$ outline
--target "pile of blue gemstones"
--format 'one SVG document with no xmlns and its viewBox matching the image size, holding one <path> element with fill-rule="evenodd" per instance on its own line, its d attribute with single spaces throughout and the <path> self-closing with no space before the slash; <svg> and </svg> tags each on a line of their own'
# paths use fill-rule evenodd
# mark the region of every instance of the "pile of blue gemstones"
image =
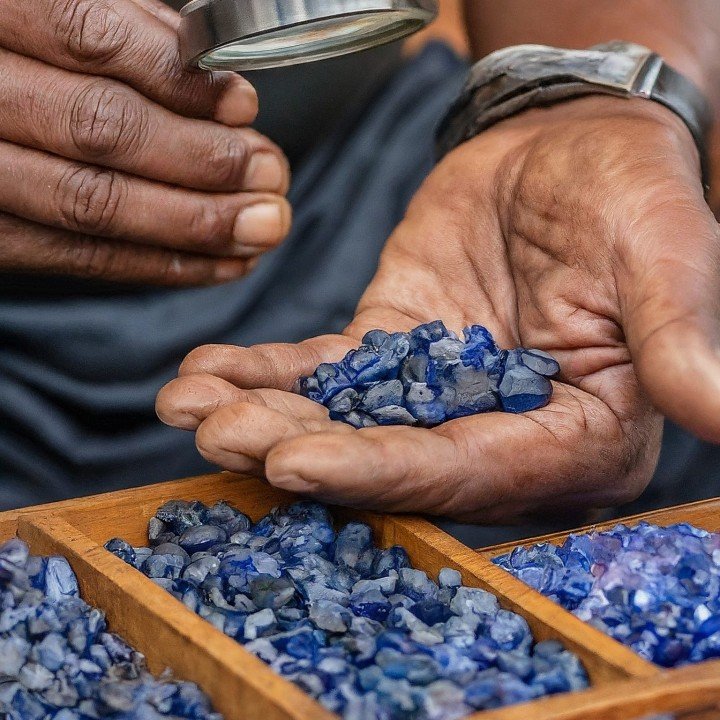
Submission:
<svg viewBox="0 0 720 720">
<path fill-rule="evenodd" d="M 464 329 L 464 342 L 447 329 L 440 320 L 417 327 L 408 333 L 374 330 L 366 334 L 359 349 L 349 352 L 340 363 L 322 363 L 312 376 L 300 378 L 295 391 L 329 408 L 331 419 L 342 421 L 358 428 L 386 425 L 412 425 L 432 427 L 453 419 L 491 411 L 522 413 L 545 406 L 551 398 L 552 386 L 548 378 L 559 374 L 559 365 L 550 355 L 539 350 L 500 350 L 487 328 L 477 325 Z"/>
<path fill-rule="evenodd" d="M 142 572 L 220 630 L 234 638 L 281 675 L 348 720 L 381 719 L 446 720 L 462 717 L 480 709 L 493 708 L 587 686 L 587 678 L 579 659 L 555 641 L 534 642 L 525 619 L 501 608 L 492 593 L 462 586 L 460 573 L 451 569 L 441 570 L 437 583 L 412 566 L 403 547 L 376 548 L 369 526 L 352 522 L 336 532 L 326 508 L 318 504 L 300 503 L 273 511 L 256 523 L 224 502 L 210 507 L 198 502 L 169 501 L 149 523 L 150 548 L 135 548 L 120 540 L 111 540 L 105 547 Z"/>
<path fill-rule="evenodd" d="M 642 522 L 633 527 L 618 525 L 613 530 L 570 536 L 561 547 L 545 543 L 527 549 L 520 547 L 494 561 L 500 566 L 590 624 L 631 648 L 643 657 L 664 667 L 675 667 L 720 656 L 720 534 L 710 533 L 687 524 L 679 524 L 664 528 Z"/>
<path fill-rule="evenodd" d="M 163 718 L 197 720 L 221 720 L 221 716 L 212 712 L 209 702 L 197 686 L 164 678 L 157 680 L 145 669 L 144 658 L 116 635 L 108 633 L 103 613 L 84 602 L 80 597 L 76 576 L 64 557 L 31 557 L 27 544 L 14 538 L 0 547 L 0 718 L 11 720 L 159 720 Z"/>
</svg>

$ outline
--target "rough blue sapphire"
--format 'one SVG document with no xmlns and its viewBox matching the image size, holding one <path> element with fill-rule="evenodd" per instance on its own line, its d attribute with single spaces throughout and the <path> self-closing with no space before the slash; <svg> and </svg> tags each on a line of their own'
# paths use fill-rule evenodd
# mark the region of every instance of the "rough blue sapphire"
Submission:
<svg viewBox="0 0 720 720">
<path fill-rule="evenodd" d="M 642 522 L 632 528 L 620 524 L 611 530 L 571 536 L 560 546 L 543 543 L 529 548 L 519 547 L 508 554 L 494 559 L 497 564 L 592 625 L 630 647 L 646 659 L 665 667 L 673 667 L 720 656 L 720 534 L 710 533 L 686 524 L 662 527 Z"/>
<path fill-rule="evenodd" d="M 543 407 L 551 399 L 552 387 L 549 379 L 559 373 L 560 367 L 550 355 L 539 350 L 499 350 L 489 330 L 478 325 L 465 328 L 463 341 L 447 330 L 440 320 L 417 327 L 408 333 L 388 333 L 382 330 L 372 330 L 364 336 L 361 347 L 348 353 L 340 363 L 320 365 L 312 376 L 299 378 L 295 391 L 328 408 L 331 419 L 345 422 L 359 428 L 381 425 L 412 425 L 432 427 L 449 420 L 489 411 L 520 413 Z"/>
<path fill-rule="evenodd" d="M 121 720 L 132 718 L 151 720 L 186 718 L 190 720 L 222 720 L 212 710 L 206 696 L 192 683 L 174 682 L 166 677 L 158 681 L 145 669 L 144 658 L 120 638 L 108 632 L 103 614 L 85 603 L 80 597 L 76 576 L 65 559 L 58 557 L 43 558 L 30 556 L 28 545 L 15 538 L 0 547 L 0 603 L 0 717 L 16 720 Z M 109 542 L 111 549 L 129 564 L 137 565 L 136 550 L 124 542 Z"/>
<path fill-rule="evenodd" d="M 412 568 L 407 552 L 398 546 L 380 550 L 374 543 L 370 526 L 352 522 L 336 531 L 325 507 L 310 502 L 272 510 L 268 515 L 229 536 L 226 541 L 190 555 L 173 550 L 199 528 L 210 537 L 208 526 L 226 529 L 232 508 L 180 502 L 165 504 L 161 519 L 151 521 L 149 531 L 155 542 L 163 535 L 163 543 L 141 567 L 179 600 L 322 703 L 327 708 L 349 719 L 378 718 L 385 720 L 436 720 L 459 717 L 484 709 L 587 686 L 587 677 L 578 659 L 556 642 L 534 643 L 527 623 L 518 615 L 501 609 L 495 596 L 480 589 L 463 587 L 460 572 L 447 568 L 440 571 L 437 582 L 423 571 Z M 402 351 L 431 346 L 445 337 L 443 327 L 432 323 L 410 339 Z M 371 372 L 382 377 L 393 353 L 388 351 Z M 374 346 L 382 346 L 392 337 L 379 331 L 370 338 Z M 487 347 L 487 337 L 478 331 L 473 338 L 478 347 Z M 125 545 L 114 542 L 107 547 L 127 556 Z M 381 393 L 396 392 L 383 377 Z"/>
</svg>

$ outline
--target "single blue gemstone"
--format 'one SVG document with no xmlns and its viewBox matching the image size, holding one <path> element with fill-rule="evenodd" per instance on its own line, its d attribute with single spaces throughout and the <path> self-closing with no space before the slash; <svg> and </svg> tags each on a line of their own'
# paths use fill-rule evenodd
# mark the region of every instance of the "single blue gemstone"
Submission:
<svg viewBox="0 0 720 720">
<path fill-rule="evenodd" d="M 48 557 L 45 573 L 45 593 L 49 600 L 61 600 L 65 598 L 70 598 L 79 597 L 79 589 L 77 579 L 69 564 L 65 558 L 57 557 Z"/>
<path fill-rule="evenodd" d="M 435 600 L 428 599 L 422 600 L 416 603 L 409 608 L 410 612 L 427 625 L 431 626 L 440 623 L 444 623 L 449 619 L 452 614 L 448 605 Z"/>
<path fill-rule="evenodd" d="M 152 554 L 155 555 L 166 556 L 171 555 L 180 558 L 184 564 L 190 562 L 190 555 L 181 547 L 178 544 L 170 542 L 165 542 L 154 546 Z"/>
<path fill-rule="evenodd" d="M 539 374 L 548 377 L 553 377 L 560 372 L 560 367 L 558 362 L 549 354 L 539 350 L 526 350 L 521 353 L 521 359 L 523 364 L 530 369 Z"/>
<path fill-rule="evenodd" d="M 114 554 L 128 564 L 135 565 L 136 559 L 136 555 L 133 547 L 128 543 L 120 539 L 114 539 L 109 541 L 105 545 L 105 549 Z"/>
<path fill-rule="evenodd" d="M 386 597 L 378 590 L 370 590 L 356 595 L 351 596 L 349 607 L 356 615 L 378 621 L 384 621 L 390 612 L 391 606 Z"/>
<path fill-rule="evenodd" d="M 201 525 L 186 529 L 182 534 L 177 542 L 187 553 L 191 554 L 207 550 L 216 545 L 223 543 L 227 540 L 227 534 L 222 528 L 214 525 Z"/>
</svg>

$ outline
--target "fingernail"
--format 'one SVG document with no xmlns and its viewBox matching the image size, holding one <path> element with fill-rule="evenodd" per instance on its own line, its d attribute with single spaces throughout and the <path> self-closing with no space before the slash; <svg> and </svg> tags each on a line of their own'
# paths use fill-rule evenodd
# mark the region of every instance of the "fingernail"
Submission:
<svg viewBox="0 0 720 720">
<path fill-rule="evenodd" d="M 234 228 L 234 239 L 241 246 L 255 245 L 266 246 L 277 241 L 284 234 L 284 222 L 281 208 L 278 203 L 260 203 L 248 207 L 241 211 L 236 220 Z"/>
<path fill-rule="evenodd" d="M 215 111 L 215 120 L 231 127 L 236 127 L 248 125 L 255 121 L 258 111 L 258 98 L 254 87 L 247 81 L 238 75 L 233 75 L 229 80 L 217 104 Z"/>
<path fill-rule="evenodd" d="M 297 475 L 293 474 L 289 474 L 276 477 L 268 477 L 270 484 L 278 488 L 291 492 L 302 494 L 309 494 L 313 492 L 317 489 L 317 483 L 309 482 Z"/>
<path fill-rule="evenodd" d="M 245 190 L 256 191 L 279 192 L 286 187 L 286 169 L 275 154 L 268 152 L 256 152 L 251 158 L 248 165 L 245 186 Z"/>
</svg>

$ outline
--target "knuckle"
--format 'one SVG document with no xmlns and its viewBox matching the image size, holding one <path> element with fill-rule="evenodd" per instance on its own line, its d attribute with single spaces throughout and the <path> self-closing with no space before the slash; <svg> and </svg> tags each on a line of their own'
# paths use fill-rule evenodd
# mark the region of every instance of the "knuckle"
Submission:
<svg viewBox="0 0 720 720">
<path fill-rule="evenodd" d="M 110 171 L 89 167 L 74 167 L 61 178 L 56 190 L 56 202 L 62 221 L 72 230 L 92 235 L 112 232 L 126 193 L 125 184 L 118 175 Z"/>
<path fill-rule="evenodd" d="M 191 213 L 189 224 L 189 233 L 194 239 L 194 247 L 209 252 L 220 248 L 227 243 L 232 236 L 232 230 L 234 218 L 227 209 L 220 203 L 210 199 L 199 203 Z"/>
<path fill-rule="evenodd" d="M 69 122 L 72 141 L 76 147 L 83 155 L 95 158 L 133 154 L 139 151 L 147 134 L 148 122 L 148 113 L 146 108 L 112 85 L 104 83 L 96 83 L 83 88 L 76 96 L 72 104 Z"/>
<path fill-rule="evenodd" d="M 238 138 L 236 134 L 229 132 L 220 134 L 213 140 L 209 153 L 204 154 L 208 176 L 213 179 L 215 183 L 225 186 L 237 187 L 242 184 L 246 171 L 249 158 L 249 151 L 246 142 Z"/>
<path fill-rule="evenodd" d="M 89 238 L 79 238 L 67 248 L 67 263 L 72 270 L 80 273 L 87 278 L 104 278 L 110 276 L 113 270 L 114 260 L 112 249 L 107 245 L 96 242 Z"/>
<path fill-rule="evenodd" d="M 170 48 L 162 45 L 155 48 L 148 60 L 148 65 L 155 68 L 153 72 L 167 99 L 168 104 L 172 107 L 187 109 L 192 115 L 196 106 L 201 100 L 207 80 L 204 73 L 195 75 L 184 70 L 177 47 Z"/>
<path fill-rule="evenodd" d="M 62 41 L 66 51 L 73 60 L 82 64 L 106 64 L 118 55 L 126 46 L 130 38 L 130 30 L 127 22 L 108 0 L 55 0 L 51 7 L 51 18 L 58 34 Z"/>
</svg>

